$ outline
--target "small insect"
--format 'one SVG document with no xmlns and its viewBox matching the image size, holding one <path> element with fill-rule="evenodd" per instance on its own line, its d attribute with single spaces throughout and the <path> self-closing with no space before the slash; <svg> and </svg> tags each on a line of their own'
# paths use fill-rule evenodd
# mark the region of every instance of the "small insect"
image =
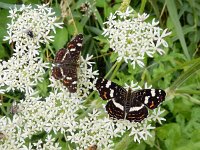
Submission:
<svg viewBox="0 0 200 150">
<path fill-rule="evenodd" d="M 99 78 L 96 83 L 96 87 L 99 93 L 100 97 L 104 100 L 109 100 L 106 106 L 106 110 L 111 118 L 122 119 L 126 119 L 130 121 L 140 122 L 145 118 L 146 118 L 148 114 L 148 110 L 147 108 L 151 109 L 155 109 L 162 101 L 164 101 L 166 94 L 164 90 L 158 89 L 145 89 L 134 91 L 132 91 L 129 87 L 128 91 L 122 87 L 108 80 L 101 78 Z"/>
<path fill-rule="evenodd" d="M 75 93 L 77 90 L 77 79 L 78 81 L 77 73 L 77 69 L 79 65 L 79 61 L 80 53 L 82 49 L 83 34 L 79 34 L 68 43 L 67 48 L 63 48 L 59 50 L 56 54 L 54 61 L 54 67 L 53 65 L 52 75 L 55 79 L 60 80 L 62 80 L 63 84 L 67 87 L 70 93 Z"/>
<path fill-rule="evenodd" d="M 0 133 L 0 140 L 5 139 L 6 136 L 1 132 Z"/>
<path fill-rule="evenodd" d="M 28 30 L 27 31 L 27 35 L 32 38 L 34 37 L 33 32 L 34 31 Z"/>
<path fill-rule="evenodd" d="M 11 105 L 10 111 L 12 115 L 13 113 L 13 115 L 19 112 L 19 107 L 16 101 L 14 101 Z"/>
</svg>

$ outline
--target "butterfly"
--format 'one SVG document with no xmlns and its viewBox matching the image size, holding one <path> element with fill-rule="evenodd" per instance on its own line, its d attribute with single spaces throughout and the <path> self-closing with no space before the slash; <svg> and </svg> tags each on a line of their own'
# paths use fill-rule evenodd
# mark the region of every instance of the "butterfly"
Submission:
<svg viewBox="0 0 200 150">
<path fill-rule="evenodd" d="M 81 34 L 79 34 L 73 38 L 68 44 L 66 48 L 63 48 L 59 50 L 56 54 L 54 61 L 54 67 L 53 65 L 52 75 L 55 79 L 60 80 L 62 80 L 63 84 L 67 87 L 70 93 L 75 93 L 77 90 L 77 69 L 79 65 L 79 61 L 80 53 L 82 49 L 83 35 Z"/>
<path fill-rule="evenodd" d="M 129 87 L 128 91 L 115 83 L 108 80 L 107 79 L 99 78 L 96 83 L 96 87 L 99 93 L 100 97 L 104 100 L 109 100 L 107 104 L 106 105 L 106 110 L 111 118 L 121 119 L 125 119 L 131 121 L 137 122 L 141 122 L 142 120 L 148 116 L 148 110 L 147 108 L 151 109 L 155 109 L 162 101 L 164 101 L 166 94 L 164 90 L 158 89 L 145 89 L 134 91 L 132 91 Z"/>
</svg>

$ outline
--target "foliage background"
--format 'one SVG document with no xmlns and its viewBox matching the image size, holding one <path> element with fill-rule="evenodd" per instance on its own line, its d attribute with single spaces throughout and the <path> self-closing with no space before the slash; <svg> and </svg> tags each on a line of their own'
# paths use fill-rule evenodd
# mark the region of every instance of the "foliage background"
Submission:
<svg viewBox="0 0 200 150">
<path fill-rule="evenodd" d="M 139 82 L 140 86 L 146 82 L 156 88 L 166 89 L 167 94 L 167 98 L 162 106 L 166 111 L 165 115 L 166 121 L 161 125 L 157 125 L 157 127 L 152 133 L 153 137 L 139 144 L 133 142 L 132 137 L 126 136 L 116 140 L 115 150 L 126 149 L 138 149 L 142 150 L 146 149 L 179 150 L 186 150 L 190 149 L 195 150 L 200 149 L 200 101 L 200 76 L 199 72 L 200 66 L 200 17 L 200 1 L 196 0 L 179 0 L 175 1 L 171 0 L 161 0 L 157 1 L 151 0 L 143 0 L 141 1 L 133 0 L 129 3 L 131 7 L 138 12 L 150 14 L 150 19 L 155 18 L 159 21 L 162 28 L 168 28 L 172 33 L 167 40 L 169 47 L 163 57 L 156 55 L 152 58 L 146 58 L 146 67 L 133 69 L 131 65 L 121 64 L 111 71 L 113 64 L 114 56 L 108 45 L 105 38 L 101 36 L 103 25 L 110 13 L 114 13 L 120 6 L 122 2 L 121 0 L 103 0 L 89 1 L 93 4 L 91 9 L 92 13 L 83 17 L 80 8 L 81 4 L 86 0 L 69 1 L 69 7 L 61 9 L 60 4 L 64 1 L 32 0 L 0 0 L 0 59 L 7 60 L 12 54 L 12 48 L 8 43 L 3 41 L 3 38 L 6 34 L 6 24 L 10 21 L 7 17 L 9 8 L 14 6 L 14 4 L 34 4 L 49 3 L 56 13 L 57 17 L 61 18 L 61 11 L 67 14 L 63 20 L 64 24 L 64 29 L 58 29 L 55 37 L 55 41 L 49 46 L 44 46 L 44 49 L 41 49 L 41 57 L 46 61 L 52 61 L 57 50 L 63 47 L 68 40 L 76 33 L 74 23 L 78 31 L 84 33 L 84 49 L 82 52 L 83 57 L 87 54 L 93 55 L 96 62 L 96 66 L 99 70 L 100 76 L 104 76 L 110 71 L 108 78 L 117 83 L 123 85 L 133 80 Z M 8 111 L 13 97 L 18 96 L 17 93 L 9 93 L 6 95 L 1 95 L 1 99 L 5 101 L 1 108 L 1 115 L 5 115 L 4 112 Z M 38 86 L 40 94 L 44 96 L 48 94 L 48 77 L 47 80 Z"/>
</svg>

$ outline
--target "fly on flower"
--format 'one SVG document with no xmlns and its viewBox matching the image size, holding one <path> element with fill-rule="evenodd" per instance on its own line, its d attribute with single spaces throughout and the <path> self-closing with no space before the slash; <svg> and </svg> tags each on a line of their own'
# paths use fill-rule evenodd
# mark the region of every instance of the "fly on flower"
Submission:
<svg viewBox="0 0 200 150">
<path fill-rule="evenodd" d="M 19 112 L 19 107 L 16 101 L 14 101 L 11 106 L 10 111 L 12 115 L 13 113 L 13 115 Z"/>
<path fill-rule="evenodd" d="M 53 69 L 52 74 L 53 77 L 58 80 L 62 80 L 63 84 L 68 88 L 69 92 L 74 93 L 77 91 L 77 68 L 79 65 L 79 61 L 80 53 L 82 49 L 83 34 L 79 34 L 68 43 L 67 48 L 63 48 L 58 51 L 55 57 L 54 61 L 54 65 Z"/>
<path fill-rule="evenodd" d="M 101 98 L 104 100 L 109 100 L 106 106 L 106 109 L 110 117 L 118 119 L 126 119 L 130 121 L 140 122 L 145 118 L 146 118 L 148 114 L 148 110 L 147 108 L 151 109 L 155 109 L 162 101 L 164 101 L 166 94 L 164 90 L 158 89 L 145 89 L 134 91 L 132 91 L 129 87 L 128 91 L 122 87 L 108 80 L 101 78 L 99 78 L 96 83 L 96 87 L 99 93 Z"/>
<path fill-rule="evenodd" d="M 32 38 L 33 38 L 34 34 L 33 36 L 33 31 L 29 30 L 27 30 L 27 35 Z"/>
</svg>

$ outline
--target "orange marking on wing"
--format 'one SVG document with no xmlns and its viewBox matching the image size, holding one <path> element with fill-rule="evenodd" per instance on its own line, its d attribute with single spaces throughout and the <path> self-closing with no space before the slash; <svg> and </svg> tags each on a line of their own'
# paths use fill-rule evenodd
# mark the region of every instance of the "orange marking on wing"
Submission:
<svg viewBox="0 0 200 150">
<path fill-rule="evenodd" d="M 104 92 L 103 96 L 106 100 L 107 99 L 107 95 L 106 97 L 107 92 Z"/>
<path fill-rule="evenodd" d="M 154 107 L 154 103 L 153 100 L 150 106 L 150 108 Z"/>
<path fill-rule="evenodd" d="M 113 113 L 111 109 L 109 107 L 109 112 Z"/>
<path fill-rule="evenodd" d="M 70 44 L 66 47 L 70 48 L 74 46 L 73 44 Z"/>
<path fill-rule="evenodd" d="M 70 82 L 67 80 L 63 80 L 64 83 L 67 84 Z"/>
</svg>

